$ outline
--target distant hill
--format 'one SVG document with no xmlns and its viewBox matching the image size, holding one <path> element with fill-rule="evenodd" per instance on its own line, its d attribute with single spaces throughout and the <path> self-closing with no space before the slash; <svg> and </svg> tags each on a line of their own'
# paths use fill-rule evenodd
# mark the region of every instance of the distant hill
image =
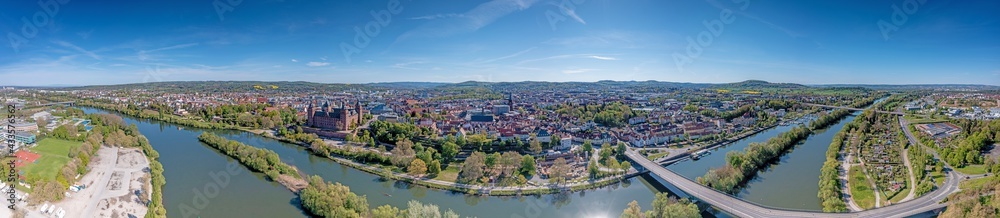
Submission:
<svg viewBox="0 0 1000 218">
<path fill-rule="evenodd" d="M 62 89 L 140 89 L 179 92 L 216 92 L 249 91 L 257 90 L 260 91 L 277 90 L 284 91 L 341 91 L 354 88 L 373 88 L 363 84 L 358 85 L 346 84 L 329 84 L 298 81 L 291 82 L 287 81 L 269 82 L 271 81 L 172 81 L 168 82 L 138 83 L 134 84 L 106 85 L 75 87 L 67 87 Z"/>
<path fill-rule="evenodd" d="M 811 85 L 814 87 L 859 87 L 882 90 L 911 90 L 920 89 L 943 90 L 961 91 L 964 90 L 1000 90 L 1000 86 L 986 85 L 962 84 L 916 84 L 898 85 L 876 84 L 825 84 L 823 85 Z"/>
<path fill-rule="evenodd" d="M 766 81 L 756 80 L 749 80 L 741 82 L 711 85 L 710 88 L 725 89 L 751 89 L 755 90 L 766 89 L 799 89 L 808 88 L 808 86 L 792 83 L 771 83 Z"/>
<path fill-rule="evenodd" d="M 415 89 L 430 88 L 438 87 L 439 86 L 452 84 L 453 83 L 433 82 L 381 82 L 377 83 L 372 83 L 366 84 L 375 87 L 398 88 L 411 88 Z"/>
</svg>

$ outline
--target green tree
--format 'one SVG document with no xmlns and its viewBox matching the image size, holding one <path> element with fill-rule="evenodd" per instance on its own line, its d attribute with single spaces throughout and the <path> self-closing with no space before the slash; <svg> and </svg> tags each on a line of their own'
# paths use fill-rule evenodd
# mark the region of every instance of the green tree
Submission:
<svg viewBox="0 0 1000 218">
<path fill-rule="evenodd" d="M 639 206 L 637 201 L 633 200 L 628 205 L 628 206 L 623 212 L 620 217 L 621 218 L 643 218 L 645 217 L 640 206 Z"/>
<path fill-rule="evenodd" d="M 524 155 L 522 157 L 520 170 L 522 175 L 529 177 L 533 176 L 535 173 L 536 169 L 535 160 L 533 156 L 529 155 Z"/>
<path fill-rule="evenodd" d="M 543 148 L 542 147 L 540 141 L 539 141 L 536 139 L 532 139 L 529 143 L 529 147 L 530 151 L 534 154 L 539 154 L 541 153 Z"/>
<path fill-rule="evenodd" d="M 672 218 L 677 217 L 681 218 L 696 217 L 701 217 L 697 206 L 686 199 L 677 200 L 669 197 L 667 193 L 657 193 L 652 204 L 652 210 L 646 213 L 646 218 Z"/>
<path fill-rule="evenodd" d="M 590 161 L 587 167 L 588 173 L 591 179 L 595 179 L 599 177 L 600 173 L 600 170 L 598 166 L 597 167 L 597 162 L 593 161 Z"/>
<path fill-rule="evenodd" d="M 485 160 L 485 155 L 481 152 L 473 152 L 466 160 L 462 166 L 459 176 L 460 176 L 459 181 L 465 183 L 472 183 L 479 180 L 484 174 Z"/>
<path fill-rule="evenodd" d="M 415 176 L 425 174 L 427 171 L 427 167 L 423 160 L 418 159 L 414 159 L 409 165 L 407 169 L 408 173 Z"/>
<path fill-rule="evenodd" d="M 441 165 L 440 161 L 436 160 L 432 160 L 428 166 L 428 173 L 432 174 L 436 174 L 440 173 L 441 169 Z"/>
<path fill-rule="evenodd" d="M 570 169 L 565 159 L 560 157 L 556 159 L 551 167 L 550 166 L 549 172 L 550 182 L 559 184 L 564 182 L 567 178 Z"/>
<path fill-rule="evenodd" d="M 373 208 L 371 213 L 373 218 L 396 218 L 400 216 L 401 216 L 400 211 L 399 209 L 390 205 L 383 205 L 374 209 Z"/>
<path fill-rule="evenodd" d="M 619 159 L 623 159 L 626 150 L 626 146 L 624 142 L 618 142 L 615 150 L 616 154 Z"/>
<path fill-rule="evenodd" d="M 459 146 L 455 143 L 450 141 L 446 141 L 446 142 L 442 144 L 442 152 L 441 150 L 442 157 L 444 157 L 446 162 L 450 162 L 454 160 L 453 159 L 457 154 L 459 150 Z"/>
</svg>

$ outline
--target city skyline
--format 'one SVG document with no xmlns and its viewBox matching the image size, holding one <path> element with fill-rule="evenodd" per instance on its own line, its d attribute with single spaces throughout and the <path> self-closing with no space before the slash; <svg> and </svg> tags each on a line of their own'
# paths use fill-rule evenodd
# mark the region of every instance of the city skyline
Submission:
<svg viewBox="0 0 1000 218">
<path fill-rule="evenodd" d="M 0 51 L 0 74 L 4 79 L 3 85 L 30 86 L 68 86 L 124 84 L 169 81 L 304 81 L 322 83 L 425 82 L 466 82 L 568 81 L 591 82 L 600 80 L 729 83 L 754 79 L 780 83 L 819 84 L 969 84 L 1000 85 L 1000 19 L 990 14 L 1000 7 L 998 2 L 891 1 L 872 3 L 863 1 L 821 2 L 705 1 L 666 2 L 654 1 L 540 1 L 534 0 L 452 1 L 445 5 L 410 1 L 328 2 L 269 1 L 159 2 L 127 2 L 105 5 L 53 1 L 51 5 L 34 2 L 8 2 L 0 10 L 0 28 L 5 36 Z"/>
</svg>

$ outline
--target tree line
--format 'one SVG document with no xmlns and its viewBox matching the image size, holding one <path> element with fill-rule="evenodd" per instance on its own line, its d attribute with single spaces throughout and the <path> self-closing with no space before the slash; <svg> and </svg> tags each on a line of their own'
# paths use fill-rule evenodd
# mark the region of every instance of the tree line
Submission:
<svg viewBox="0 0 1000 218">
<path fill-rule="evenodd" d="M 810 127 L 812 130 L 816 130 L 825 128 L 835 123 L 850 113 L 848 110 L 842 109 L 837 109 L 832 111 L 828 114 L 826 116 L 822 116 L 818 118 L 810 123 Z"/>
<path fill-rule="evenodd" d="M 703 176 L 697 178 L 697 181 L 702 184 L 727 193 L 737 193 L 741 184 L 754 176 L 758 170 L 764 167 L 772 160 L 781 156 L 789 149 L 793 147 L 799 141 L 806 138 L 811 132 L 809 129 L 803 126 L 799 126 L 772 138 L 764 143 L 752 143 L 742 151 L 731 151 L 726 154 L 727 165 L 720 168 L 712 168 Z"/>
<path fill-rule="evenodd" d="M 842 193 L 839 175 L 841 164 L 838 158 L 841 149 L 850 129 L 846 126 L 834 136 L 825 155 L 826 159 L 822 167 L 819 182 L 819 190 L 817 195 L 820 199 L 824 212 L 843 212 L 847 211 L 847 205 L 841 197 Z"/>
<path fill-rule="evenodd" d="M 656 193 L 656 194 L 652 203 L 651 204 L 652 209 L 647 211 L 643 212 L 637 201 L 634 200 L 629 203 L 627 207 L 620 216 L 622 218 L 700 218 L 701 216 L 698 206 L 686 198 L 678 199 L 671 197 L 666 193 Z"/>
<path fill-rule="evenodd" d="M 265 173 L 271 180 L 278 181 L 280 175 L 288 175 L 294 178 L 300 178 L 296 170 L 289 165 L 282 162 L 277 153 L 271 150 L 253 147 L 234 140 L 227 139 L 209 132 L 204 132 L 197 138 L 202 142 L 212 147 L 221 151 L 225 154 L 236 159 L 253 171 Z"/>
</svg>

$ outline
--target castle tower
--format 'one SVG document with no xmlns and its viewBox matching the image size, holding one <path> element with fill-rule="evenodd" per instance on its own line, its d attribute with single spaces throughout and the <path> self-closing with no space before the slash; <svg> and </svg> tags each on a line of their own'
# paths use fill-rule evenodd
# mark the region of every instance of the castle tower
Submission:
<svg viewBox="0 0 1000 218">
<path fill-rule="evenodd" d="M 362 120 L 363 112 L 360 104 L 360 100 L 357 100 L 355 106 L 355 110 L 357 114 L 357 122 L 360 126 L 362 122 Z"/>
<path fill-rule="evenodd" d="M 307 125 L 309 126 L 313 126 L 315 110 L 315 101 L 311 101 L 307 108 Z"/>
</svg>

